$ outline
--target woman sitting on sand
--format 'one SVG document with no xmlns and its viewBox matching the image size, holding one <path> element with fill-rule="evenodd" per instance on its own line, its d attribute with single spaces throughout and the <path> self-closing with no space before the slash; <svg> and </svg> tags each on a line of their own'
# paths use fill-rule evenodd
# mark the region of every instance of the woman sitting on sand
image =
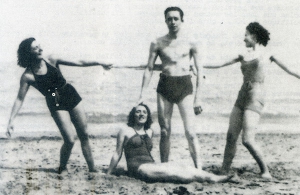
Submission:
<svg viewBox="0 0 300 195">
<path fill-rule="evenodd" d="M 101 65 L 106 69 L 110 69 L 111 65 L 104 64 L 96 62 L 76 62 L 66 61 L 62 59 L 44 58 L 42 54 L 43 50 L 34 38 L 28 38 L 21 42 L 18 49 L 18 64 L 22 67 L 26 68 L 21 78 L 19 91 L 13 106 L 6 133 L 9 138 L 14 128 L 13 122 L 19 111 L 30 86 L 34 87 L 38 90 L 45 96 L 47 104 L 52 116 L 56 123 L 63 137 L 64 143 L 61 148 L 60 153 L 60 165 L 58 171 L 60 173 L 66 170 L 66 166 L 74 144 L 74 137 L 72 134 L 72 122 L 76 129 L 78 137 L 81 143 L 83 154 L 87 162 L 90 172 L 96 172 L 95 168 L 87 132 L 87 122 L 80 96 L 72 85 L 68 84 L 60 72 L 59 65 L 78 66 L 92 66 Z"/>
<path fill-rule="evenodd" d="M 246 47 L 250 50 L 243 54 L 239 55 L 238 57 L 228 62 L 218 66 L 204 66 L 204 68 L 220 68 L 240 62 L 241 64 L 241 69 L 244 76 L 244 81 L 230 116 L 229 128 L 227 135 L 227 140 L 222 168 L 223 173 L 228 174 L 231 164 L 236 152 L 236 145 L 239 134 L 243 129 L 242 138 L 243 144 L 250 152 L 260 167 L 262 177 L 268 179 L 272 178 L 269 172 L 266 162 L 264 161 L 262 152 L 255 140 L 255 132 L 256 134 L 258 124 L 264 104 L 265 88 L 264 90 L 265 67 L 269 62 L 269 61 L 274 62 L 287 73 L 300 79 L 300 75 L 295 74 L 291 71 L 274 57 L 267 55 L 265 48 L 269 40 L 269 32 L 257 22 L 253 22 L 247 26 L 244 40 Z"/>
<path fill-rule="evenodd" d="M 138 106 L 133 108 L 128 117 L 128 127 L 123 129 L 118 133 L 116 150 L 111 160 L 107 174 L 111 174 L 113 172 L 120 160 L 124 149 L 128 170 L 129 176 L 146 181 L 155 182 L 177 182 L 186 183 L 194 181 L 201 182 L 207 181 L 214 182 L 222 182 L 227 180 L 231 177 L 225 176 L 218 176 L 193 167 L 182 166 L 171 163 L 155 163 L 150 152 L 152 148 L 152 139 L 153 131 L 151 128 L 152 120 L 150 111 L 147 105 L 143 104 L 139 104 Z"/>
</svg>

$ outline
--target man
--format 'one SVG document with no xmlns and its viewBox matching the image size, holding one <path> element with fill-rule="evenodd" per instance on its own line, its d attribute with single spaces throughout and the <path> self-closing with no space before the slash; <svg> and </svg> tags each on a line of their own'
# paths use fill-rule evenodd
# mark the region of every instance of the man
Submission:
<svg viewBox="0 0 300 195">
<path fill-rule="evenodd" d="M 157 89 L 158 118 L 161 129 L 160 152 L 161 162 L 168 162 L 170 146 L 171 122 L 173 109 L 173 105 L 177 104 L 184 124 L 185 132 L 188 142 L 190 151 L 195 167 L 201 169 L 202 165 L 198 159 L 199 145 L 197 137 L 193 129 L 192 124 L 194 117 L 193 109 L 191 108 L 193 88 L 189 71 L 190 69 L 190 60 L 193 56 L 195 66 L 198 72 L 197 76 L 196 91 L 194 101 L 194 109 L 196 114 L 201 114 L 200 99 L 200 88 L 201 68 L 199 65 L 199 59 L 196 42 L 182 33 L 181 28 L 183 21 L 183 11 L 177 7 L 170 7 L 165 10 L 165 21 L 170 32 L 166 35 L 157 39 L 151 43 L 148 64 L 144 74 L 140 98 L 139 102 L 143 102 L 143 95 L 145 90 L 148 86 L 153 72 L 154 64 L 158 56 L 159 56 L 162 62 L 162 71 Z"/>
</svg>

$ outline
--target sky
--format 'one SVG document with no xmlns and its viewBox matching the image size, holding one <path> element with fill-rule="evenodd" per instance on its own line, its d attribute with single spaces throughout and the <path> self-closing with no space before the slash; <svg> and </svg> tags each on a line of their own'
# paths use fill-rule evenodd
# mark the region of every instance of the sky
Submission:
<svg viewBox="0 0 300 195">
<path fill-rule="evenodd" d="M 24 38 L 35 37 L 41 45 L 45 54 L 55 54 L 69 59 L 89 59 L 112 63 L 119 66 L 126 65 L 138 65 L 147 63 L 150 42 L 156 38 L 164 35 L 168 32 L 164 20 L 163 11 L 170 6 L 180 6 L 185 13 L 183 29 L 197 38 L 203 43 L 203 53 L 212 59 L 229 55 L 233 55 L 234 51 L 244 45 L 243 41 L 246 26 L 251 22 L 256 21 L 260 23 L 271 32 L 270 48 L 274 48 L 276 54 L 285 59 L 294 59 L 293 64 L 300 62 L 300 51 L 297 47 L 300 43 L 300 16 L 300 4 L 298 0 L 205 0 L 200 1 L 176 0 L 171 1 L 155 0 L 148 1 L 138 0 L 116 0 L 112 1 L 102 0 L 18 0 L 11 1 L 6 0 L 1 0 L 0 13 L 0 62 L 7 62 L 16 61 L 16 52 L 19 44 Z"/>
</svg>

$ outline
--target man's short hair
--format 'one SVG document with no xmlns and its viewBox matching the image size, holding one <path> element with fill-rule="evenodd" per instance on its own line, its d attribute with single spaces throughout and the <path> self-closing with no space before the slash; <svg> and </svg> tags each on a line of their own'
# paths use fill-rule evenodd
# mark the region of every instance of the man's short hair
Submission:
<svg viewBox="0 0 300 195">
<path fill-rule="evenodd" d="M 169 7 L 164 11 L 165 19 L 166 17 L 168 12 L 173 11 L 178 11 L 180 13 L 181 21 L 183 21 L 183 18 L 184 14 L 182 10 L 178 7 Z"/>
</svg>

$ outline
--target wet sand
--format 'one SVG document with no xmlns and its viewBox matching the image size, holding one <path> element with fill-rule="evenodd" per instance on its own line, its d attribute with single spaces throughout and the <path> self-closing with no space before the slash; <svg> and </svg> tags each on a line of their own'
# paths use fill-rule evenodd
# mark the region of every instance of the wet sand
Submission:
<svg viewBox="0 0 300 195">
<path fill-rule="evenodd" d="M 259 167 L 244 146 L 239 142 L 236 156 L 233 163 L 232 170 L 238 175 L 239 179 L 234 179 L 226 183 L 199 183 L 195 182 L 187 184 L 161 183 L 146 183 L 127 176 L 125 160 L 123 155 L 115 175 L 105 175 L 111 157 L 115 149 L 116 140 L 109 135 L 92 135 L 90 140 L 93 152 L 96 167 L 100 172 L 94 175 L 90 175 L 81 151 L 79 140 L 76 140 L 68 165 L 68 173 L 61 178 L 55 171 L 59 164 L 59 151 L 62 144 L 62 139 L 58 136 L 19 136 L 12 139 L 0 138 L 0 194 L 104 194 L 257 194 L 300 194 L 300 160 L 299 156 L 300 146 L 300 134 L 266 133 L 268 134 L 258 134 L 256 137 L 264 152 L 264 156 L 267 160 L 271 173 L 275 180 L 271 181 L 265 181 L 259 177 Z M 198 134 L 201 148 L 200 154 L 204 164 L 204 169 L 210 172 L 216 172 L 221 165 L 225 143 L 225 133 L 218 133 L 204 134 Z M 193 165 L 188 149 L 187 142 L 184 136 L 180 134 L 172 135 L 172 143 L 171 148 L 170 161 L 176 161 L 191 166 Z M 155 160 L 159 162 L 159 136 L 153 137 L 154 145 L 152 153 Z"/>
</svg>

